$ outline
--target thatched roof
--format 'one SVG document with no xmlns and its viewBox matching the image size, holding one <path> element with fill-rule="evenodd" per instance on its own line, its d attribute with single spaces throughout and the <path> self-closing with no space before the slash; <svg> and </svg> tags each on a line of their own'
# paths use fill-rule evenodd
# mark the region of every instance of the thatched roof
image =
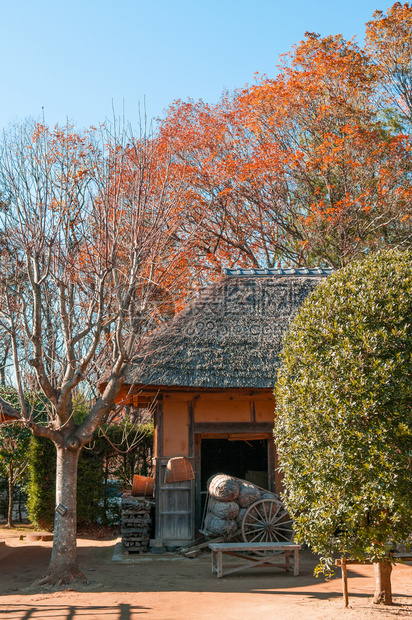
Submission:
<svg viewBox="0 0 412 620">
<path fill-rule="evenodd" d="M 7 422 L 9 422 L 20 419 L 20 416 L 16 410 L 8 403 L 0 397 L 0 424 Z"/>
<path fill-rule="evenodd" d="M 126 376 L 126 384 L 144 386 L 203 388 L 273 388 L 279 363 L 282 337 L 303 301 L 331 270 L 227 270 L 225 278 L 209 287 L 186 309 L 175 317 L 167 326 L 155 332 L 143 345 L 131 363 Z"/>
</svg>

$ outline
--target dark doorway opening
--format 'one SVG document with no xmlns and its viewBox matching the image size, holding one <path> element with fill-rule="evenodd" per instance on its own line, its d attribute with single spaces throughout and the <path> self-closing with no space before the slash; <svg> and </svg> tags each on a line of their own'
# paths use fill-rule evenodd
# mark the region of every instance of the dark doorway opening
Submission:
<svg viewBox="0 0 412 620">
<path fill-rule="evenodd" d="M 268 458 L 267 439 L 255 440 L 203 439 L 201 445 L 201 486 L 202 490 L 206 490 L 207 481 L 213 474 L 222 473 L 248 480 L 266 489 L 268 485 Z"/>
<path fill-rule="evenodd" d="M 207 483 L 210 477 L 218 473 L 226 474 L 247 480 L 263 488 L 268 490 L 268 450 L 267 439 L 253 440 L 232 440 L 226 439 L 202 439 L 201 444 L 201 515 L 203 510 L 207 493 Z"/>
</svg>

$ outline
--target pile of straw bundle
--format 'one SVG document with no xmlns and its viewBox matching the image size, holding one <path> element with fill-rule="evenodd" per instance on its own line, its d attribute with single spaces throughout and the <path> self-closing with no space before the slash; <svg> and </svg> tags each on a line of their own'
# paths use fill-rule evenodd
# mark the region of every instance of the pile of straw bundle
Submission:
<svg viewBox="0 0 412 620">
<path fill-rule="evenodd" d="M 217 474 L 209 479 L 208 483 L 209 499 L 208 510 L 205 519 L 204 528 L 208 533 L 228 538 L 234 535 L 241 527 L 244 516 L 248 508 L 254 503 L 260 499 L 279 499 L 279 495 L 264 490 L 248 481 L 223 474 Z"/>
</svg>

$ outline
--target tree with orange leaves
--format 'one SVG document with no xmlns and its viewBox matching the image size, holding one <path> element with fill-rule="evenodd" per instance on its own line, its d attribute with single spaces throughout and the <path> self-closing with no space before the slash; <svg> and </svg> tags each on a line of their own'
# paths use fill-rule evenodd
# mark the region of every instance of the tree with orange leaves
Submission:
<svg viewBox="0 0 412 620">
<path fill-rule="evenodd" d="M 200 243 L 216 256 L 250 265 L 272 267 L 279 263 L 302 265 L 325 264 L 337 267 L 383 246 L 410 246 L 410 140 L 408 135 L 391 132 L 376 105 L 376 98 L 381 89 L 381 72 L 374 61 L 353 42 L 346 41 L 340 36 L 322 38 L 308 32 L 305 40 L 284 57 L 277 78 L 260 78 L 256 84 L 230 96 L 226 94 L 216 106 L 190 102 L 173 104 L 163 124 L 162 132 L 175 138 L 192 184 L 191 221 L 198 222 L 201 214 Z"/>
<path fill-rule="evenodd" d="M 208 266 L 211 273 L 220 274 L 222 265 L 259 265 L 258 255 L 259 249 L 255 242 L 254 221 L 236 198 L 236 189 L 242 172 L 235 142 L 242 148 L 244 143 L 244 135 L 233 121 L 233 103 L 231 97 L 225 95 L 217 106 L 211 106 L 200 101 L 176 102 L 171 106 L 166 117 L 162 122 L 160 135 L 162 139 L 168 141 L 172 140 L 175 147 L 176 164 L 184 170 L 188 180 L 187 207 L 185 230 L 191 232 L 196 229 L 197 252 L 202 258 L 204 266 Z"/>
<path fill-rule="evenodd" d="M 172 165 L 170 146 L 144 134 L 135 137 L 113 127 L 78 134 L 70 127 L 50 129 L 46 126 L 26 124 L 5 135 L 0 147 L 0 185 L 4 207 L 0 215 L 1 238 L 4 242 L 0 280 L 0 328 L 10 336 L 21 412 L 21 423 L 32 430 L 33 434 L 51 439 L 57 450 L 56 503 L 53 550 L 48 573 L 41 583 L 64 584 L 76 579 L 84 579 L 76 560 L 76 496 L 77 464 L 80 451 L 91 439 L 94 431 L 111 412 L 122 384 L 125 368 L 145 334 L 157 324 L 159 302 L 178 279 L 188 247 L 188 240 L 178 235 L 184 214 L 181 199 L 185 179 Z M 101 377 L 105 369 L 105 378 L 101 394 L 97 394 L 88 414 L 80 424 L 73 418 L 76 391 Z M 36 419 L 23 396 L 28 389 L 43 394 L 48 420 Z"/>
<path fill-rule="evenodd" d="M 323 38 L 309 33 L 305 40 L 285 59 L 279 76 L 272 80 L 264 80 L 241 95 L 241 105 L 246 105 L 257 147 L 255 157 L 263 153 L 263 168 L 268 206 L 276 209 L 276 218 L 281 228 L 294 237 L 305 250 L 306 261 L 316 260 L 337 267 L 383 245 L 410 243 L 409 218 L 410 167 L 409 162 L 410 138 L 401 135 L 393 136 L 385 129 L 373 104 L 373 97 L 378 85 L 378 74 L 367 56 L 353 43 L 345 41 L 340 36 Z M 260 201 L 261 189 L 259 185 L 252 196 L 255 202 Z M 271 175 L 271 161 L 275 160 L 275 174 Z"/>
<path fill-rule="evenodd" d="M 410 130 L 412 121 L 412 7 L 407 3 L 403 4 L 396 2 L 385 14 L 381 11 L 375 11 L 373 18 L 366 26 L 366 48 L 374 61 L 381 80 L 382 90 L 381 106 L 386 114 L 393 127 L 398 130 L 405 126 Z"/>
</svg>

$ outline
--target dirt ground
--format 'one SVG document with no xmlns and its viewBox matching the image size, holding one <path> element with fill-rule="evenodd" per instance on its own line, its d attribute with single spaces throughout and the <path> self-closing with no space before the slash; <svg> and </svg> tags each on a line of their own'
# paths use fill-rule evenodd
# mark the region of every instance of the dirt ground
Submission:
<svg viewBox="0 0 412 620">
<path fill-rule="evenodd" d="M 308 552 L 301 552 L 301 574 L 297 577 L 278 569 L 253 569 L 247 572 L 235 573 L 218 580 L 211 572 L 210 554 L 207 552 L 195 559 L 181 558 L 176 554 L 134 556 L 120 555 L 120 561 L 112 561 L 116 540 L 96 540 L 82 535 L 78 541 L 78 555 L 81 568 L 89 580 L 91 585 L 54 592 L 31 588 L 31 584 L 45 573 L 49 561 L 52 542 L 19 540 L 21 532 L 0 529 L 0 559 L 0 620 L 135 620 L 147 618 L 151 620 L 210 619 L 228 620 L 272 618 L 290 620 L 379 619 L 399 617 L 412 617 L 412 565 L 397 565 L 393 572 L 394 605 L 390 607 L 374 606 L 371 602 L 374 586 L 372 566 L 354 566 L 349 572 L 350 609 L 343 610 L 340 573 L 329 582 L 313 577 L 313 569 L 317 560 Z"/>
</svg>

